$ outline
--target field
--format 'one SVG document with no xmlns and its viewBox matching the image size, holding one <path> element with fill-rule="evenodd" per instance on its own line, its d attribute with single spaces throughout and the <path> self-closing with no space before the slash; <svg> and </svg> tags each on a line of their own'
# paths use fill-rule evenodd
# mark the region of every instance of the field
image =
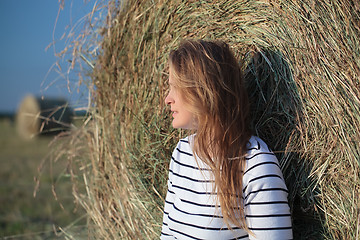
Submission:
<svg viewBox="0 0 360 240">
<path fill-rule="evenodd" d="M 72 186 L 70 181 L 66 174 L 66 162 L 60 159 L 55 162 L 51 161 L 52 137 L 40 137 L 31 141 L 27 141 L 20 139 L 16 133 L 13 121 L 6 119 L 0 119 L 0 129 L 1 133 L 0 142 L 0 174 L 1 178 L 0 193 L 0 239 L 74 239 L 82 239 L 86 237 L 85 231 L 86 219 L 85 214 L 81 207 L 76 205 L 72 196 Z M 36 183 L 34 179 L 40 177 L 40 185 L 35 198 L 34 193 Z M 43 163 L 43 167 L 40 176 L 38 170 L 41 163 Z M 57 195 L 57 200 L 53 195 L 53 185 Z"/>
</svg>

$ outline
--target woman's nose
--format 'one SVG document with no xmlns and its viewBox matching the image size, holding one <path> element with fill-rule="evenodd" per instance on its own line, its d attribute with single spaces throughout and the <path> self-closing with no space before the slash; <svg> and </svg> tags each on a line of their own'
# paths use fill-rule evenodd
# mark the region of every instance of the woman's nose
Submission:
<svg viewBox="0 0 360 240">
<path fill-rule="evenodd" d="M 173 103 L 174 100 L 173 99 L 171 95 L 170 96 L 170 92 L 169 92 L 166 97 L 165 100 L 165 104 L 170 105 L 172 103 Z"/>
</svg>

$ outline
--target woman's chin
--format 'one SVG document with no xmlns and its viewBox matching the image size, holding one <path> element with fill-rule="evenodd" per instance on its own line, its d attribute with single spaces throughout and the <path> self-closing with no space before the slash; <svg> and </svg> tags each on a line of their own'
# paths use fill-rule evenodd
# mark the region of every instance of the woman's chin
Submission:
<svg viewBox="0 0 360 240">
<path fill-rule="evenodd" d="M 172 124 L 173 128 L 175 128 L 176 129 L 181 127 L 177 125 L 179 124 L 175 124 L 177 123 L 173 121 Z"/>
</svg>

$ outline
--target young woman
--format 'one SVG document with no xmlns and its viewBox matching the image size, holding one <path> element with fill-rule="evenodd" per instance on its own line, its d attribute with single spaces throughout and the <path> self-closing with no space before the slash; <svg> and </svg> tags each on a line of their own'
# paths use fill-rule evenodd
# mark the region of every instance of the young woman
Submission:
<svg viewBox="0 0 360 240">
<path fill-rule="evenodd" d="M 171 51 L 169 58 L 169 80 L 170 90 L 164 101 L 171 107 L 173 120 L 171 125 L 175 128 L 189 129 L 193 134 L 179 141 L 173 153 L 170 164 L 168 184 L 168 190 L 165 202 L 161 239 L 292 239 L 292 229 L 290 211 L 287 199 L 288 192 L 277 160 L 275 156 L 261 139 L 250 134 L 249 104 L 239 64 L 229 47 L 226 43 L 218 41 L 213 42 L 200 40 L 192 41 L 187 40 L 181 43 L 177 50 Z"/>
</svg>

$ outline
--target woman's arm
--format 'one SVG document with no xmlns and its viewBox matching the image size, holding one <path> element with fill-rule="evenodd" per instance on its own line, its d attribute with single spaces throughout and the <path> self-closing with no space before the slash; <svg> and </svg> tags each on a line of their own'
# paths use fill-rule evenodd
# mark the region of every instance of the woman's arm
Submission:
<svg viewBox="0 0 360 240">
<path fill-rule="evenodd" d="M 255 151 L 247 160 L 247 167 L 244 176 L 244 186 L 243 191 L 245 216 L 248 228 L 254 233 L 254 236 L 249 235 L 249 239 L 292 239 L 292 228 L 290 210 L 287 197 L 288 195 L 288 191 L 283 178 L 276 156 L 271 151 Z M 262 150 L 267 149 L 262 147 Z"/>
</svg>

